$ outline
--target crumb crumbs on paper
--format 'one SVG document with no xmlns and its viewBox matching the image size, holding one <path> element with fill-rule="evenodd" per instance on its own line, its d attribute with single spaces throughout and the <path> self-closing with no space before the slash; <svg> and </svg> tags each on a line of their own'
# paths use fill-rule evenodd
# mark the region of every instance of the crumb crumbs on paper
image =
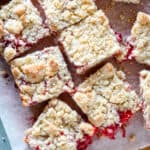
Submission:
<svg viewBox="0 0 150 150">
<path fill-rule="evenodd" d="M 129 137 L 129 142 L 135 142 L 136 138 L 135 134 L 130 134 Z"/>
<path fill-rule="evenodd" d="M 125 18 L 125 16 L 121 14 L 120 17 L 121 20 L 123 21 Z"/>
<path fill-rule="evenodd" d="M 0 72 L 0 76 L 2 76 L 4 78 L 8 78 L 9 76 L 8 72 L 5 70 L 1 70 Z"/>
</svg>

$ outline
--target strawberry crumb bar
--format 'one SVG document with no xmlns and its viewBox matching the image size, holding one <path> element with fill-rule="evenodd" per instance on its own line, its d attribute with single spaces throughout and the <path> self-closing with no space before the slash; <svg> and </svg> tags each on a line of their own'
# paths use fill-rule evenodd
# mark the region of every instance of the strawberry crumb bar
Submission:
<svg viewBox="0 0 150 150">
<path fill-rule="evenodd" d="M 30 0 L 12 0 L 6 5 L 2 6 L 1 10 L 0 11 L 0 47 L 1 55 L 3 55 L 7 62 L 8 61 L 12 60 L 14 57 L 18 56 L 28 50 L 31 46 L 44 37 L 49 35 L 49 29 L 43 25 L 43 21 L 41 17 L 40 18 L 40 14 L 37 9 L 37 8 L 34 7 Z"/>
<path fill-rule="evenodd" d="M 115 0 L 113 1 L 120 2 L 132 3 L 136 4 L 140 3 L 140 0 Z"/>
<path fill-rule="evenodd" d="M 62 32 L 60 36 L 60 41 L 62 44 L 64 48 L 65 53 L 66 53 L 70 60 L 75 66 L 77 71 L 77 73 L 81 74 L 88 70 L 90 68 L 110 57 L 120 52 L 120 47 L 115 35 L 112 29 L 110 28 L 108 19 L 105 15 L 101 10 L 99 10 L 92 16 L 87 17 L 86 19 L 78 24 L 72 26 L 68 28 L 63 31 Z"/>
<path fill-rule="evenodd" d="M 144 101 L 143 102 L 143 106 L 144 118 L 146 122 L 146 127 L 149 128 L 150 128 L 150 71 L 146 70 L 142 70 L 140 73 L 140 87 L 142 95 Z"/>
<path fill-rule="evenodd" d="M 63 29 L 80 21 L 88 16 L 93 14 L 97 9 L 97 8 L 93 0 L 38 0 L 41 5 L 42 5 L 46 15 L 47 21 L 51 30 L 54 31 L 62 30 Z"/>
<path fill-rule="evenodd" d="M 35 52 L 24 57 L 21 57 L 16 59 L 11 62 L 11 69 L 16 83 L 19 89 L 20 93 L 21 99 L 24 105 L 27 106 L 33 105 L 49 99 L 52 98 L 56 97 L 60 94 L 65 91 L 70 91 L 73 86 L 72 80 L 70 74 L 64 61 L 63 57 L 58 48 L 59 47 L 48 47 L 41 51 Z"/>
<path fill-rule="evenodd" d="M 133 54 L 132 54 L 135 58 L 137 62 L 144 64 L 150 65 L 150 15 L 147 14 L 142 12 L 139 12 L 137 16 L 136 22 L 135 23 L 132 29 L 131 33 L 131 37 L 133 41 L 134 51 L 133 49 Z"/>
<path fill-rule="evenodd" d="M 89 77 L 89 78 L 79 85 L 73 94 L 73 98 L 82 110 L 88 117 L 89 121 L 97 127 L 107 128 L 108 127 L 112 128 L 116 125 L 120 125 L 126 123 L 127 121 L 132 115 L 134 113 L 138 110 L 139 99 L 135 91 L 131 90 L 129 84 L 124 81 L 125 79 L 125 74 L 121 71 L 116 70 L 112 64 L 111 63 L 107 63 L 95 73 Z"/>
<path fill-rule="evenodd" d="M 26 135 L 25 141 L 29 144 L 32 149 L 37 150 L 85 150 L 92 141 L 92 136 L 93 136 L 95 132 L 95 128 L 91 125 L 90 124 L 83 121 L 80 116 L 65 103 L 57 99 L 54 99 L 50 101 L 48 105 L 33 126 L 33 127 L 27 130 Z"/>
</svg>

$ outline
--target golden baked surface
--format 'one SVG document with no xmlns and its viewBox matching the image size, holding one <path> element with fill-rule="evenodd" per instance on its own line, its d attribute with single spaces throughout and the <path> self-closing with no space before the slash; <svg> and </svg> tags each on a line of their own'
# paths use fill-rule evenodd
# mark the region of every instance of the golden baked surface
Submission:
<svg viewBox="0 0 150 150">
<path fill-rule="evenodd" d="M 43 21 L 36 7 L 35 8 L 30 0 L 11 0 L 8 4 L 3 6 L 0 10 L 0 40 L 2 37 L 2 43 L 0 43 L 0 52 L 4 57 L 7 61 L 9 61 L 15 57 L 28 50 L 31 46 L 33 44 L 38 42 L 38 40 L 50 34 L 48 28 L 44 27 Z"/>
<path fill-rule="evenodd" d="M 101 62 L 119 52 L 121 48 L 120 47 L 118 43 L 115 35 L 112 29 L 110 28 L 108 19 L 105 15 L 101 10 L 99 10 L 93 15 L 88 17 L 84 20 L 78 24 L 72 26 L 66 29 L 61 33 L 60 40 L 62 43 L 64 47 L 64 49 L 71 62 L 76 66 L 77 70 L 78 73 L 82 73 L 84 72 L 95 65 Z"/>
<path fill-rule="evenodd" d="M 60 30 L 65 28 L 78 22 L 90 15 L 92 15 L 97 9 L 97 8 L 93 0 L 57 0 L 38 0 L 43 7 L 44 10 L 46 15 L 47 21 L 51 30 L 54 31 Z"/>
<path fill-rule="evenodd" d="M 30 146 L 30 147 L 34 149 L 38 147 L 39 149 L 44 150 L 77 150 L 77 147 L 78 141 L 83 139 L 85 134 L 86 135 L 92 136 L 94 133 L 94 127 L 88 123 L 84 122 L 79 115 L 66 104 L 63 102 L 57 99 L 52 99 L 46 107 L 44 111 L 39 117 L 31 129 L 28 129 L 26 133 L 26 141 Z"/>
<path fill-rule="evenodd" d="M 58 47 L 48 47 L 43 50 L 26 55 L 28 56 L 21 57 L 16 59 L 11 62 L 11 69 L 16 83 L 19 89 L 20 95 L 24 105 L 28 106 L 34 104 L 56 97 L 63 92 L 69 90 L 73 85 L 70 74 L 65 63 L 61 53 L 60 52 Z"/>
<path fill-rule="evenodd" d="M 106 127 L 114 124 L 118 124 L 120 122 L 119 117 L 119 111 L 124 112 L 130 109 L 132 113 L 136 112 L 139 108 L 138 109 L 138 105 L 140 101 L 137 95 L 134 91 L 130 89 L 129 84 L 124 81 L 126 79 L 125 74 L 121 71 L 117 70 L 111 63 L 107 63 L 95 73 L 88 78 L 82 83 L 78 86 L 77 90 L 73 96 L 75 102 L 79 105 L 83 112 L 87 115 L 89 120 L 97 127 L 102 126 Z"/>
</svg>

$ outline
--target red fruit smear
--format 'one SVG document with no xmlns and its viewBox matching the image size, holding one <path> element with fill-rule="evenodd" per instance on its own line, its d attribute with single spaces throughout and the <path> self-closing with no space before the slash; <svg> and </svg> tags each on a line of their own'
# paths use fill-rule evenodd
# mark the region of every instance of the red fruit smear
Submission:
<svg viewBox="0 0 150 150">
<path fill-rule="evenodd" d="M 45 145 L 50 145 L 52 143 L 50 142 L 49 142 Z"/>
<path fill-rule="evenodd" d="M 124 139 L 126 136 L 126 130 L 124 126 L 121 126 L 122 136 Z"/>
<path fill-rule="evenodd" d="M 47 86 L 47 81 L 45 79 L 44 84 L 44 90 L 42 94 L 44 95 L 49 91 L 47 90 L 48 84 Z"/>
<path fill-rule="evenodd" d="M 115 139 L 115 136 L 117 129 L 118 131 L 119 125 L 115 124 L 116 125 L 112 125 L 105 128 L 99 130 L 101 136 L 105 136 L 110 138 L 111 139 Z"/>
<path fill-rule="evenodd" d="M 128 42 L 127 45 L 128 49 L 126 50 L 128 51 L 126 57 L 126 59 L 129 59 L 130 55 L 131 56 L 134 49 L 134 46 Z"/>
<path fill-rule="evenodd" d="M 37 117 L 33 116 L 29 117 L 27 117 L 26 119 L 32 126 L 34 124 L 37 119 Z"/>
<path fill-rule="evenodd" d="M 61 130 L 60 135 L 64 135 L 64 132 L 62 131 Z"/>
<path fill-rule="evenodd" d="M 94 131 L 93 135 L 97 135 L 99 132 L 99 128 L 97 127 L 93 127 L 95 128 Z"/>
<path fill-rule="evenodd" d="M 78 140 L 77 143 L 77 150 L 86 150 L 89 144 L 90 145 L 92 142 L 92 137 L 88 135 L 84 135 L 83 139 Z"/>
<path fill-rule="evenodd" d="M 34 149 L 37 150 L 41 150 L 39 146 L 38 146 Z"/>
<path fill-rule="evenodd" d="M 77 69 L 85 67 L 87 64 L 83 65 L 75 65 L 73 66 Z"/>
<path fill-rule="evenodd" d="M 128 110 L 124 112 L 119 111 L 119 113 L 118 111 L 120 118 L 120 123 L 118 124 L 112 125 L 105 128 L 100 128 L 98 132 L 99 132 L 98 134 L 102 135 L 100 136 L 105 136 L 110 138 L 111 139 L 115 139 L 115 137 L 117 130 L 121 129 L 122 133 L 122 137 L 125 137 L 126 136 L 126 132 L 125 127 L 126 124 L 133 115 L 133 113 L 129 110 Z"/>
<path fill-rule="evenodd" d="M 36 101 L 32 101 L 32 103 L 31 101 L 29 105 L 32 106 L 36 105 L 38 103 Z"/>
<path fill-rule="evenodd" d="M 116 37 L 118 42 L 121 43 L 123 42 L 123 38 L 121 33 L 117 32 L 115 32 Z"/>
<path fill-rule="evenodd" d="M 126 124 L 133 115 L 134 114 L 130 111 L 132 110 L 128 110 L 124 112 L 119 111 L 119 113 L 118 111 L 120 118 L 120 122 L 122 125 Z"/>
</svg>

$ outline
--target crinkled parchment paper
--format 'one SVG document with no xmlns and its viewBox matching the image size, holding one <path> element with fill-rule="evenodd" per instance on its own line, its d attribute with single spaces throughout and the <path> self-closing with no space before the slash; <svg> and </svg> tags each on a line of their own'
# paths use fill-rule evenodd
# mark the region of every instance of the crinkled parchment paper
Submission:
<svg viewBox="0 0 150 150">
<path fill-rule="evenodd" d="M 36 116 L 42 111 L 44 104 L 39 105 L 31 108 L 24 108 L 22 105 L 18 95 L 17 90 L 14 85 L 13 79 L 10 73 L 9 68 L 4 61 L 0 58 L 0 70 L 7 70 L 10 75 L 7 79 L 0 76 L 0 115 L 4 124 L 13 150 L 29 150 L 28 146 L 23 142 L 24 134 L 24 130 L 31 126 L 33 118 Z M 135 116 L 130 122 L 127 128 L 126 133 L 126 138 L 122 138 L 121 133 L 118 134 L 115 140 L 110 140 L 106 138 L 95 139 L 93 143 L 88 150 L 137 150 L 142 147 L 150 145 L 150 131 L 144 129 L 144 124 L 141 111 L 135 115 Z M 121 3 L 113 3 L 109 0 L 97 0 L 96 2 L 99 8 L 103 9 L 108 16 L 112 27 L 115 31 L 120 32 L 126 37 L 130 34 L 130 30 L 136 17 L 137 11 L 142 11 L 146 12 L 150 14 L 150 0 L 142 0 L 141 4 L 137 5 Z M 135 88 L 139 93 L 138 85 L 139 81 L 138 80 L 138 72 L 143 68 L 147 68 L 146 66 L 137 64 L 133 61 L 124 62 L 118 65 L 123 69 L 127 74 L 128 79 L 134 89 Z M 135 135 L 134 141 L 129 140 L 131 135 Z M 83 79 L 79 77 L 78 79 Z"/>
</svg>

